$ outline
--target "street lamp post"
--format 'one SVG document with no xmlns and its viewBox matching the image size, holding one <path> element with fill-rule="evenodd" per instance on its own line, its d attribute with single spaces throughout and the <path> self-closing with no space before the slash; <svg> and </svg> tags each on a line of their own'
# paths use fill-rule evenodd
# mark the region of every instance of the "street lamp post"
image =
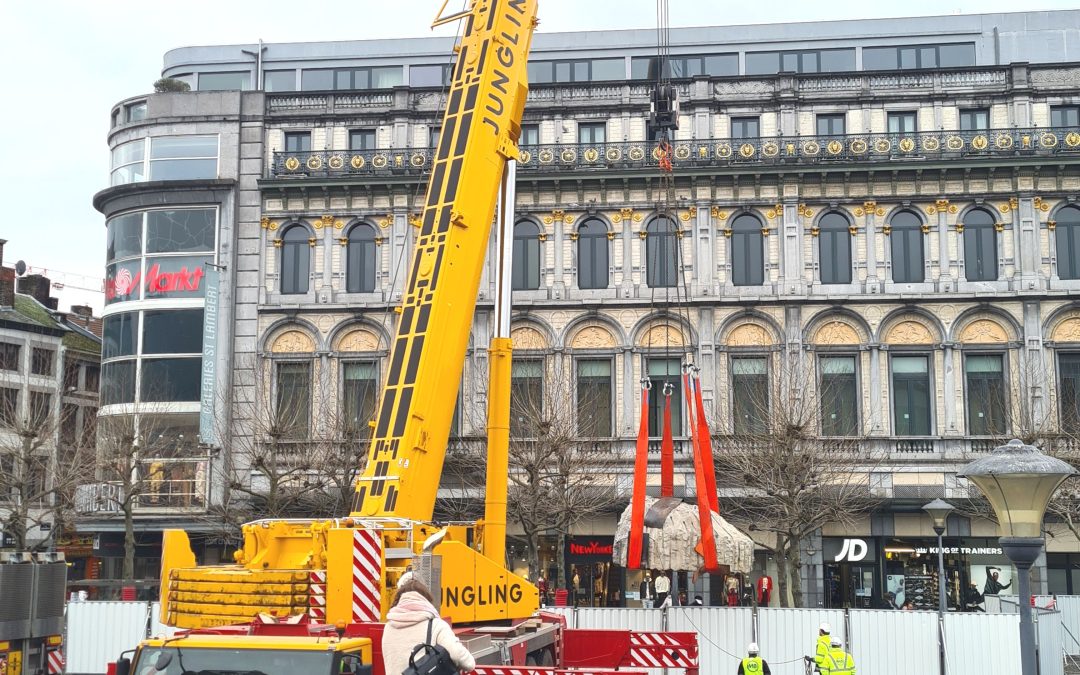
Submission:
<svg viewBox="0 0 1080 675">
<path fill-rule="evenodd" d="M 1077 473 L 1075 469 L 1061 460 L 1044 455 L 1035 447 L 1014 439 L 965 467 L 958 475 L 972 481 L 986 497 L 995 511 L 999 525 L 1000 543 L 1003 551 L 1017 569 L 1018 581 L 1022 675 L 1036 675 L 1035 636 L 1031 614 L 1029 576 L 1031 567 L 1040 554 L 1043 544 L 1042 522 L 1049 500 L 1063 481 Z"/>
<path fill-rule="evenodd" d="M 941 499 L 937 499 L 925 505 L 922 509 L 930 515 L 937 538 L 938 548 L 937 547 L 939 599 L 939 615 L 943 617 L 947 611 L 946 581 L 943 554 L 943 536 L 946 530 L 947 518 L 954 509 L 952 505 Z"/>
</svg>

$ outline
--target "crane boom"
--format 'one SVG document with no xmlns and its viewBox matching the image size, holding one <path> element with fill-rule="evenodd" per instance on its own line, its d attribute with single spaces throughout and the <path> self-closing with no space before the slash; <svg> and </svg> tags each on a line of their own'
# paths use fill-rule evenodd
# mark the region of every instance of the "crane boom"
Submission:
<svg viewBox="0 0 1080 675">
<path fill-rule="evenodd" d="M 477 0 L 468 16 L 458 52 L 422 218 L 396 333 L 390 352 L 390 364 L 377 413 L 369 460 L 362 476 L 357 480 L 354 516 L 429 520 L 432 515 L 462 370 L 499 189 L 507 161 L 516 158 L 521 119 L 527 95 L 527 60 L 536 13 L 536 0 Z"/>
</svg>

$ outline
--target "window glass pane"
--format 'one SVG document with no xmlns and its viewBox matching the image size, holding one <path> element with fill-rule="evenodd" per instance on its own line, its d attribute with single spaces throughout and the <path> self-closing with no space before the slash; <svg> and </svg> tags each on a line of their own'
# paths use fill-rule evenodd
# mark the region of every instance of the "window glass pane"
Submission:
<svg viewBox="0 0 1080 675">
<path fill-rule="evenodd" d="M 612 430 L 612 402 L 611 361 L 607 359 L 582 359 L 577 362 L 578 369 L 577 390 L 578 432 L 587 437 L 610 437 Z"/>
<path fill-rule="evenodd" d="M 1058 357 L 1058 362 L 1061 393 L 1060 398 L 1062 427 L 1066 430 L 1073 433 L 1080 430 L 1080 354 L 1074 353 L 1061 353 Z"/>
<path fill-rule="evenodd" d="M 206 178 L 215 178 L 217 174 L 217 159 L 192 159 L 190 160 L 159 160 L 151 162 L 150 171 L 150 180 L 154 181 L 167 180 L 192 180 Z"/>
<path fill-rule="evenodd" d="M 625 60 L 621 58 L 613 59 L 594 59 L 592 62 L 592 80 L 596 81 L 613 80 L 621 80 L 625 79 Z"/>
<path fill-rule="evenodd" d="M 683 387 L 681 377 L 681 360 L 676 358 L 649 358 L 647 362 L 647 372 L 652 384 L 649 399 L 649 428 L 650 437 L 658 438 L 662 436 L 663 426 L 663 418 L 666 401 L 664 394 L 664 383 L 672 384 L 671 404 L 672 435 L 678 436 L 683 434 L 682 415 L 682 397 Z"/>
<path fill-rule="evenodd" d="M 388 67 L 375 67 L 370 69 L 370 87 L 375 89 L 396 87 L 403 84 L 403 69 L 399 66 L 390 66 Z"/>
<path fill-rule="evenodd" d="M 198 79 L 198 89 L 202 91 L 229 90 L 246 90 L 250 88 L 250 72 L 226 72 L 224 73 L 200 73 Z"/>
<path fill-rule="evenodd" d="M 145 278 L 142 282 L 145 299 L 203 297 L 204 291 L 202 284 L 204 276 L 204 264 L 211 261 L 209 257 L 199 256 L 165 257 L 147 258 Z"/>
<path fill-rule="evenodd" d="M 858 413 L 859 405 L 855 372 L 856 368 L 856 360 L 854 356 L 832 356 L 820 358 L 821 376 L 821 390 L 820 394 L 822 418 L 822 433 L 827 436 L 846 436 L 855 435 L 858 430 Z"/>
<path fill-rule="evenodd" d="M 334 71 L 330 69 L 320 69 L 310 70 L 306 69 L 302 71 L 301 80 L 301 86 L 302 90 L 330 90 L 334 88 Z"/>
<path fill-rule="evenodd" d="M 539 124 L 523 124 L 521 134 L 519 141 L 521 146 L 534 146 L 539 144 Z"/>
<path fill-rule="evenodd" d="M 975 46 L 972 42 L 963 44 L 941 45 L 938 50 L 938 65 L 941 67 L 951 67 L 972 66 L 976 65 L 975 50 Z"/>
<path fill-rule="evenodd" d="M 215 209 L 183 209 L 175 210 L 149 211 L 147 215 L 147 253 L 200 252 L 213 252 L 215 243 Z"/>
<path fill-rule="evenodd" d="M 276 424 L 286 438 L 302 440 L 307 438 L 310 427 L 311 379 L 309 363 L 279 363 L 277 367 L 276 414 Z"/>
<path fill-rule="evenodd" d="M 409 69 L 410 86 L 415 87 L 439 87 L 445 84 L 444 74 L 446 71 L 445 65 L 412 65 Z"/>
<path fill-rule="evenodd" d="M 144 140 L 139 140 L 121 144 L 113 149 L 111 154 L 113 168 L 135 162 L 141 162 L 144 158 Z"/>
<path fill-rule="evenodd" d="M 572 63 L 573 71 L 573 82 L 584 82 L 590 79 L 590 61 L 575 61 Z"/>
<path fill-rule="evenodd" d="M 662 287 L 673 287 L 677 284 L 678 270 L 678 244 L 675 233 L 676 227 L 668 218 L 656 218 L 647 225 L 646 252 L 646 280 L 648 285 L 655 288 Z"/>
<path fill-rule="evenodd" d="M 196 354 L 202 351 L 203 309 L 191 309 L 189 310 L 172 310 L 146 311 L 143 315 L 143 333 L 142 354 Z"/>
<path fill-rule="evenodd" d="M 109 315 L 103 319 L 103 333 L 102 358 L 107 359 L 115 357 L 134 355 L 136 351 L 137 342 L 138 320 L 139 316 L 137 312 L 131 312 Z"/>
<path fill-rule="evenodd" d="M 767 371 L 767 365 L 764 358 L 733 358 L 732 363 L 732 373 L 736 375 L 764 375 Z"/>
<path fill-rule="evenodd" d="M 790 72 L 799 72 L 799 54 L 796 52 L 789 52 L 781 54 L 781 71 Z"/>
<path fill-rule="evenodd" d="M 656 57 L 633 57 L 631 60 L 631 79 L 655 79 L 658 66 Z"/>
<path fill-rule="evenodd" d="M 510 401 L 511 411 L 510 432 L 513 437 L 530 437 L 536 435 L 535 424 L 540 421 L 543 410 L 543 362 L 539 360 L 526 360 L 514 359 L 512 363 Z"/>
<path fill-rule="evenodd" d="M 118 185 L 144 181 L 145 179 L 145 165 L 141 162 L 114 169 L 111 174 L 111 185 Z"/>
<path fill-rule="evenodd" d="M 845 116 L 841 114 L 832 114 L 828 115 L 817 115 L 817 135 L 843 135 L 845 132 Z"/>
<path fill-rule="evenodd" d="M 199 401 L 200 391 L 201 358 L 166 358 L 164 359 L 146 359 L 142 360 L 141 387 L 141 401 Z"/>
<path fill-rule="evenodd" d="M 819 52 L 820 66 L 820 72 L 842 72 L 855 70 L 855 49 L 837 49 L 833 50 L 823 50 Z"/>
<path fill-rule="evenodd" d="M 899 48 L 899 61 L 901 69 L 913 69 L 918 67 L 917 54 L 917 48 Z"/>
<path fill-rule="evenodd" d="M 731 120 L 731 134 L 732 140 L 752 140 L 759 137 L 759 119 L 756 117 L 733 117 Z"/>
<path fill-rule="evenodd" d="M 281 250 L 281 293 L 286 294 L 302 294 L 308 291 L 309 278 L 310 252 L 311 248 L 307 240 L 310 231 L 301 226 L 294 226 L 285 231 Z"/>
<path fill-rule="evenodd" d="M 375 144 L 376 134 L 374 129 L 360 129 L 356 130 L 350 130 L 349 135 L 350 150 L 375 150 Z"/>
<path fill-rule="evenodd" d="M 892 360 L 893 373 L 916 374 L 924 374 L 928 372 L 928 365 L 926 356 L 895 356 Z"/>
<path fill-rule="evenodd" d="M 609 246 L 606 234 L 606 228 L 600 220 L 590 219 L 579 228 L 578 253 L 578 267 L 579 287 L 583 289 L 591 289 L 604 288 L 608 287 L 608 250 Z"/>
<path fill-rule="evenodd" d="M 819 72 L 818 63 L 818 52 L 805 52 L 800 55 L 800 65 L 799 72 L 804 73 L 814 73 Z"/>
<path fill-rule="evenodd" d="M 571 82 L 571 66 L 570 62 L 567 62 L 558 62 L 554 63 L 555 79 L 556 82 Z"/>
<path fill-rule="evenodd" d="M 305 152 L 310 151 L 311 145 L 311 136 L 310 132 L 285 132 L 285 148 L 286 152 Z"/>
<path fill-rule="evenodd" d="M 779 72 L 780 60 L 780 56 L 778 52 L 747 52 L 745 55 L 745 69 L 747 75 L 772 74 Z"/>
<path fill-rule="evenodd" d="M 528 78 L 529 83 L 536 84 L 550 83 L 553 79 L 552 70 L 552 63 L 543 61 L 537 62 L 530 61 L 527 66 Z"/>
<path fill-rule="evenodd" d="M 1055 127 L 1073 127 L 1080 126 L 1080 106 L 1056 106 L 1051 108 L 1051 125 Z"/>
<path fill-rule="evenodd" d="M 893 381 L 894 419 L 897 435 L 906 436 L 924 436 L 930 434 L 930 387 L 927 356 L 897 356 L 892 358 L 891 364 Z"/>
<path fill-rule="evenodd" d="M 769 407 L 767 379 L 767 363 L 765 357 L 736 357 L 731 359 L 733 409 L 734 419 L 734 433 L 739 434 L 760 433 L 765 431 L 768 425 L 767 414 Z"/>
<path fill-rule="evenodd" d="M 738 75 L 738 54 L 724 54 L 708 56 L 704 58 L 704 64 L 705 74 L 712 76 L 733 76 Z"/>
<path fill-rule="evenodd" d="M 167 136 L 151 138 L 151 159 L 199 158 L 212 157 L 217 157 L 217 136 Z"/>
<path fill-rule="evenodd" d="M 1003 360 L 1001 355 L 967 355 L 965 359 L 965 368 L 967 373 L 981 373 L 979 374 L 992 373 L 1001 374 L 1003 371 Z"/>
<path fill-rule="evenodd" d="M 821 367 L 823 375 L 843 375 L 848 374 L 855 375 L 855 358 L 850 356 L 843 356 L 841 357 L 821 357 Z"/>
<path fill-rule="evenodd" d="M 346 426 L 346 431 L 364 436 L 368 435 L 370 428 L 367 423 L 374 418 L 378 393 L 376 364 L 372 362 L 345 362 L 343 366 L 343 410 Z"/>
<path fill-rule="evenodd" d="M 107 261 L 134 256 L 141 255 L 142 227 L 143 213 L 134 213 L 113 218 L 107 222 Z"/>
<path fill-rule="evenodd" d="M 933 68 L 937 67 L 937 49 L 933 46 L 928 47 L 920 47 L 918 59 L 920 68 Z"/>
<path fill-rule="evenodd" d="M 101 405 L 107 405 L 121 403 L 134 403 L 135 391 L 135 361 L 124 361 L 120 362 L 107 363 L 102 366 L 102 373 L 100 395 Z"/>
<path fill-rule="evenodd" d="M 898 50 L 894 47 L 867 47 L 862 49 L 863 61 L 863 70 L 894 70 L 898 68 Z"/>
<path fill-rule="evenodd" d="M 1003 356 L 998 355 L 967 355 L 964 360 L 967 381 L 968 425 L 968 432 L 975 435 L 990 435 L 1004 432 L 1008 405 L 1003 373 Z"/>
<path fill-rule="evenodd" d="M 290 92 L 296 90 L 296 70 L 272 70 L 263 72 L 263 80 L 264 90 L 268 92 Z"/>
<path fill-rule="evenodd" d="M 105 305 L 120 301 L 140 299 L 142 281 L 141 266 L 141 258 L 113 264 L 106 266 L 105 295 Z"/>
<path fill-rule="evenodd" d="M 512 289 L 517 290 L 534 290 L 539 288 L 540 266 L 540 251 L 539 232 L 536 225 L 530 221 L 520 221 L 515 225 L 512 255 Z"/>
<path fill-rule="evenodd" d="M 40 348 L 33 348 L 31 362 L 31 370 L 32 374 L 43 375 L 51 375 L 54 370 L 54 353 L 52 350 Z"/>
<path fill-rule="evenodd" d="M 140 121 L 146 118 L 147 112 L 147 103 L 145 101 L 126 105 L 125 107 L 125 115 L 127 123 Z"/>
<path fill-rule="evenodd" d="M 371 226 L 364 224 L 358 224 L 349 232 L 347 254 L 347 292 L 373 292 L 375 287 L 377 260 L 377 249 L 375 241 L 375 232 Z"/>
</svg>

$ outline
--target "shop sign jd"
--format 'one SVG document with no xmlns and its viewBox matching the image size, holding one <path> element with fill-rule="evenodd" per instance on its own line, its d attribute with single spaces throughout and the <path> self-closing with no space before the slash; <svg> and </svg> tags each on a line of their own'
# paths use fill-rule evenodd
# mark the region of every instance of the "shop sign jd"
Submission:
<svg viewBox="0 0 1080 675">
<path fill-rule="evenodd" d="M 875 551 L 867 540 L 860 538 L 825 538 L 823 542 L 823 555 L 826 561 L 837 563 L 849 563 L 872 562 L 876 559 Z"/>
<path fill-rule="evenodd" d="M 945 555 L 954 554 L 977 555 L 1003 555 L 1003 550 L 999 547 L 965 547 L 942 547 L 941 552 Z M 939 551 L 938 547 L 916 547 L 915 552 L 919 554 L 929 554 L 936 555 Z"/>
</svg>

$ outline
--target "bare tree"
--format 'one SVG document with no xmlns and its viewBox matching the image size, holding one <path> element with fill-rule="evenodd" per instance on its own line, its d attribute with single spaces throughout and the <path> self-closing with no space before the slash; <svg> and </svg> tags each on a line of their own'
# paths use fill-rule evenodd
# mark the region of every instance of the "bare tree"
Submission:
<svg viewBox="0 0 1080 675">
<path fill-rule="evenodd" d="M 713 426 L 718 485 L 726 516 L 746 529 L 770 535 L 757 542 L 773 553 L 777 564 L 779 596 L 782 606 L 801 606 L 804 600 L 800 574 L 802 541 L 829 522 L 850 526 L 858 515 L 874 508 L 869 487 L 870 470 L 879 461 L 854 438 L 862 432 L 861 425 L 845 429 L 829 423 L 831 432 L 845 431 L 850 437 L 823 437 L 823 408 L 833 411 L 843 388 L 815 382 L 813 366 L 803 354 L 779 354 L 772 358 L 771 379 L 765 370 L 733 387 L 730 411 L 718 411 Z"/>
<path fill-rule="evenodd" d="M 45 526 L 53 533 L 60 532 L 72 513 L 75 488 L 93 475 L 92 438 L 87 434 L 79 433 L 75 408 L 62 406 L 58 414 L 53 408 L 53 395 L 45 392 L 34 392 L 26 385 L 20 389 L 6 389 L 16 395 L 6 394 L 0 401 L 0 463 L 0 510 L 4 513 L 3 530 L 18 551 L 47 546 L 52 537 L 43 537 L 31 546 L 29 531 Z"/>
</svg>

